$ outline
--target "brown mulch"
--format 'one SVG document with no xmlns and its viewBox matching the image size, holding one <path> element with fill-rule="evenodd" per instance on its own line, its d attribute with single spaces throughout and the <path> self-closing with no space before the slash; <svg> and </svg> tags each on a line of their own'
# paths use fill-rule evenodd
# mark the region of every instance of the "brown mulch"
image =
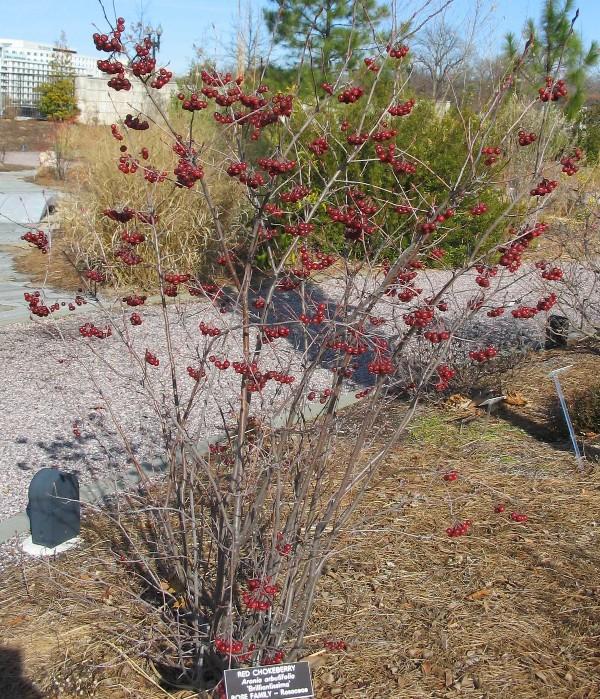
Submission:
<svg viewBox="0 0 600 699">
<path fill-rule="evenodd" d="M 411 433 L 387 461 L 378 480 L 369 491 L 324 578 L 306 644 L 314 669 L 317 697 L 359 699 L 434 699 L 459 695 L 484 699 L 558 697 L 584 699 L 600 696 L 600 528 L 600 477 L 592 465 L 580 474 L 570 453 L 544 442 L 505 421 L 481 414 L 465 425 L 442 407 L 425 411 L 412 426 Z M 47 697 L 53 681 L 79 683 L 87 697 L 167 697 L 151 667 L 135 653 L 129 629 L 145 625 L 144 609 L 125 588 L 120 568 L 110 558 L 101 536 L 86 529 L 87 547 L 65 555 L 55 564 L 24 563 L 0 575 L 0 676 L 3 647 L 20 650 L 24 676 L 34 680 Z M 398 420 L 402 405 L 391 408 L 369 451 L 384 445 Z M 445 528 L 466 519 L 474 520 L 469 535 L 449 538 Z M 361 421 L 361 407 L 347 410 L 344 431 L 351 432 Z M 323 651 L 326 640 L 343 640 L 349 647 L 342 652 Z M 528 514 L 527 523 L 511 522 L 511 511 Z M 441 477 L 450 469 L 458 470 L 459 478 L 451 483 Z M 7 697 L 37 699 L 38 695 L 20 690 Z M 539 371 L 542 376 L 548 361 L 564 361 L 546 356 Z M 189 690 L 169 695 L 192 699 Z M 500 502 L 507 506 L 503 513 L 493 511 Z M 60 697 L 82 696 L 66 691 Z"/>
<path fill-rule="evenodd" d="M 563 441 L 568 449 L 568 433 L 559 405 L 555 386 L 550 376 L 550 372 L 563 367 L 571 367 L 557 375 L 568 403 L 580 391 L 600 382 L 600 344 L 595 340 L 584 340 L 571 343 L 566 350 L 552 350 L 531 355 L 507 376 L 503 383 L 503 392 L 519 392 L 528 402 L 523 406 L 502 406 L 500 414 L 505 419 L 543 440 Z M 598 458 L 598 439 L 587 433 L 578 433 L 584 450 L 590 458 Z"/>
</svg>

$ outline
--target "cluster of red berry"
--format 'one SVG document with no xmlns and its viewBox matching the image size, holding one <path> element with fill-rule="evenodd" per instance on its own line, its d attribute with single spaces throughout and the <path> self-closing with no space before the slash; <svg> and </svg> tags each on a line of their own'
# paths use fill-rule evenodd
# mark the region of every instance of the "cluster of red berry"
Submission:
<svg viewBox="0 0 600 699">
<path fill-rule="evenodd" d="M 377 63 L 375 58 L 367 57 L 363 60 L 368 70 L 373 72 L 376 73 L 380 70 L 380 66 Z"/>
<path fill-rule="evenodd" d="M 261 665 L 265 666 L 276 665 L 282 663 L 285 657 L 285 652 L 282 650 L 277 650 L 271 655 L 265 655 L 261 661 Z"/>
<path fill-rule="evenodd" d="M 323 644 L 326 649 L 330 651 L 345 651 L 348 647 L 346 642 L 342 640 L 326 639 Z"/>
<path fill-rule="evenodd" d="M 560 281 L 563 277 L 563 272 L 561 268 L 556 267 L 552 267 L 544 270 L 541 275 L 544 279 L 551 281 Z"/>
<path fill-rule="evenodd" d="M 469 351 L 469 357 L 474 361 L 478 363 L 483 363 L 487 362 L 496 357 L 498 353 L 496 348 L 492 346 L 487 346 L 489 347 L 479 350 Z"/>
<path fill-rule="evenodd" d="M 256 578 L 248 580 L 247 585 L 247 590 L 242 595 L 243 601 L 247 608 L 253 611 L 265 612 L 272 606 L 274 598 L 278 594 L 279 590 L 278 586 L 271 584 L 270 577 L 263 579 Z"/>
<path fill-rule="evenodd" d="M 132 61 L 130 66 L 133 74 L 134 75 L 139 78 L 153 73 L 156 67 L 156 62 L 154 58 L 150 57 L 142 57 Z"/>
<path fill-rule="evenodd" d="M 543 102 L 553 101 L 557 101 L 562 97 L 566 97 L 568 94 L 567 88 L 564 80 L 560 79 L 555 82 L 552 77 L 547 76 L 545 80 L 545 86 L 539 88 L 538 92 L 540 100 Z"/>
<path fill-rule="evenodd" d="M 404 215 L 412 214 L 415 210 L 412 206 L 403 204 L 404 205 L 395 205 L 393 208 L 394 211 L 399 214 Z"/>
<path fill-rule="evenodd" d="M 264 326 L 262 329 L 262 338 L 263 342 L 270 343 L 277 339 L 282 338 L 289 337 L 290 333 L 290 329 L 285 326 L 280 325 L 276 326 Z"/>
<path fill-rule="evenodd" d="M 537 186 L 530 191 L 531 196 L 544 196 L 554 191 L 558 185 L 558 181 L 554 180 L 548 180 L 547 178 L 543 178 L 538 184 Z"/>
<path fill-rule="evenodd" d="M 167 171 L 160 171 L 153 167 L 144 167 L 143 170 L 145 180 L 152 184 L 161 183 L 167 179 L 168 173 Z M 142 155 L 144 155 L 144 150 L 142 150 Z"/>
<path fill-rule="evenodd" d="M 427 331 L 424 333 L 424 337 L 433 344 L 438 344 L 442 342 L 446 341 L 450 339 L 451 333 L 446 330 L 441 331 Z"/>
<path fill-rule="evenodd" d="M 372 389 L 371 388 L 367 388 L 354 394 L 357 399 L 361 399 L 368 396 L 372 391 Z"/>
<path fill-rule="evenodd" d="M 454 470 L 451 470 L 443 475 L 443 480 L 450 482 L 455 481 L 457 480 L 459 476 L 458 471 Z"/>
<path fill-rule="evenodd" d="M 315 225 L 311 223 L 304 222 L 300 222 L 297 224 L 291 224 L 285 225 L 284 229 L 287 234 L 297 237 L 308 237 L 315 229 Z"/>
<path fill-rule="evenodd" d="M 340 103 L 350 104 L 357 102 L 361 98 L 364 93 L 364 88 L 357 86 L 353 86 L 345 89 L 339 94 L 337 98 Z"/>
<path fill-rule="evenodd" d="M 386 50 L 389 56 L 393 58 L 400 59 L 404 58 L 409 52 L 409 47 L 405 45 L 401 44 L 393 44 L 395 45 L 387 44 Z"/>
<path fill-rule="evenodd" d="M 246 662 L 251 658 L 256 648 L 254 643 L 249 644 L 246 651 L 244 651 L 244 642 L 237 640 L 226 640 L 223 638 L 215 638 L 215 648 L 217 652 L 228 657 L 235 656 L 238 662 Z M 223 696 L 225 695 L 225 691 L 223 687 Z"/>
<path fill-rule="evenodd" d="M 306 246 L 301 246 L 299 251 L 301 262 L 304 268 L 311 271 L 320 271 L 326 269 L 331 266 L 336 262 L 336 258 L 333 254 L 316 251 L 313 258 Z"/>
<path fill-rule="evenodd" d="M 394 371 L 394 364 L 389 356 L 384 356 L 380 351 L 376 351 L 376 355 L 373 361 L 369 362 L 367 366 L 368 372 L 372 374 L 381 376 L 386 375 L 391 375 Z"/>
<path fill-rule="evenodd" d="M 472 526 L 472 520 L 468 519 L 458 523 L 453 526 L 446 529 L 446 532 L 449 537 L 457 537 L 462 536 L 468 534 Z"/>
<path fill-rule="evenodd" d="M 562 166 L 562 171 L 569 176 L 574 175 L 579 169 L 575 163 L 581 160 L 583 156 L 583 152 L 580 148 L 576 148 L 574 152 L 571 156 L 561 158 L 560 162 Z"/>
<path fill-rule="evenodd" d="M 116 52 L 120 52 L 124 49 L 120 40 L 125 28 L 125 19 L 119 16 L 116 23 L 116 29 L 109 35 L 97 33 L 94 33 L 92 37 L 97 50 L 109 53 Z"/>
<path fill-rule="evenodd" d="M 111 124 L 111 133 L 114 138 L 118 141 L 122 141 L 123 139 L 124 138 L 117 125 L 117 124 L 112 123 L 114 124 Z"/>
<path fill-rule="evenodd" d="M 387 124 L 383 124 L 384 128 L 371 134 L 371 140 L 377 142 L 381 142 L 392 139 L 397 135 L 398 131 L 395 129 L 390 129 L 386 128 Z"/>
<path fill-rule="evenodd" d="M 450 368 L 446 365 L 442 364 L 437 367 L 437 372 L 439 377 L 439 381 L 435 385 L 436 390 L 443 391 L 447 389 L 452 378 L 456 375 L 456 371 Z"/>
<path fill-rule="evenodd" d="M 162 89 L 165 85 L 169 83 L 173 76 L 173 73 L 164 68 L 160 68 L 158 73 L 150 83 L 151 87 L 155 89 Z"/>
<path fill-rule="evenodd" d="M 20 237 L 21 239 L 33 245 L 39 249 L 43 254 L 47 253 L 49 249 L 49 240 L 45 232 L 41 230 L 34 231 L 29 231 Z"/>
<path fill-rule="evenodd" d="M 325 389 L 320 395 L 319 401 L 321 404 L 325 404 L 333 392 L 331 389 Z M 318 394 L 314 391 L 310 391 L 307 395 L 307 400 L 312 401 L 316 400 Z"/>
<path fill-rule="evenodd" d="M 131 307 L 136 307 L 144 304 L 147 298 L 146 296 L 134 294 L 122 298 L 122 301 Z"/>
<path fill-rule="evenodd" d="M 522 262 L 522 254 L 528 247 L 533 240 L 543 234 L 548 229 L 548 224 L 540 222 L 529 229 L 527 229 L 512 242 L 509 246 L 500 248 L 501 257 L 499 261 L 500 265 L 506 267 L 511 272 L 515 272 L 520 266 Z"/>
<path fill-rule="evenodd" d="M 125 77 L 124 73 L 120 73 L 114 76 L 107 82 L 108 86 L 116 91 L 128 91 L 132 89 L 132 85 L 128 78 Z"/>
<path fill-rule="evenodd" d="M 325 318 L 325 312 L 327 307 L 325 303 L 320 303 L 316 308 L 316 312 L 312 316 L 302 313 L 299 316 L 299 321 L 305 325 L 313 324 L 315 325 L 323 323 Z"/>
<path fill-rule="evenodd" d="M 199 330 L 201 331 L 202 335 L 212 337 L 216 337 L 221 335 L 221 330 L 218 328 L 210 326 L 203 322 L 199 322 Z"/>
<path fill-rule="evenodd" d="M 470 214 L 473 216 L 479 216 L 485 214 L 487 211 L 487 206 L 485 203 L 481 202 L 472 207 L 470 210 Z"/>
<path fill-rule="evenodd" d="M 357 133 L 348 135 L 346 140 L 350 145 L 359 146 L 365 143 L 369 138 L 368 133 Z"/>
<path fill-rule="evenodd" d="M 118 163 L 118 169 L 124 174 L 134 174 L 138 170 L 139 162 L 130 155 L 124 155 L 120 157 Z M 126 148 L 124 145 L 120 148 Z"/>
<path fill-rule="evenodd" d="M 145 362 L 152 366 L 157 367 L 158 367 L 160 362 L 156 355 L 153 354 L 150 350 L 146 349 L 145 354 Z"/>
<path fill-rule="evenodd" d="M 530 319 L 534 317 L 538 312 L 536 307 L 521 306 L 511 311 L 512 316 L 516 319 Z"/>
<path fill-rule="evenodd" d="M 482 150 L 482 154 L 486 156 L 483 163 L 487 166 L 491 166 L 497 162 L 502 152 L 501 147 L 483 147 Z"/>
<path fill-rule="evenodd" d="M 178 98 L 182 103 L 182 109 L 192 112 L 201 110 L 205 109 L 208 105 L 208 103 L 200 98 L 196 93 L 192 93 L 188 99 L 184 93 L 179 93 Z"/>
<path fill-rule="evenodd" d="M 412 111 L 415 104 L 415 99 L 410 99 L 405 102 L 390 106 L 388 109 L 388 113 L 392 116 L 404 116 L 409 115 Z"/>
<path fill-rule="evenodd" d="M 141 325 L 143 321 L 141 316 L 139 313 L 135 312 L 130 315 L 130 321 L 131 325 L 136 326 L 137 326 Z"/>
<path fill-rule="evenodd" d="M 337 336 L 332 340 L 327 341 L 326 346 L 330 349 L 343 352 L 348 355 L 353 356 L 359 356 L 368 351 L 368 346 L 359 339 L 359 334 L 351 328 L 347 330 L 352 339 L 348 340 L 344 340 Z"/>
<path fill-rule="evenodd" d="M 259 158 L 257 162 L 260 168 L 266 171 L 272 177 L 288 173 L 294 170 L 297 166 L 297 161 L 293 160 L 280 160 L 273 158 Z"/>
<path fill-rule="evenodd" d="M 101 59 L 97 61 L 97 66 L 100 71 L 107 74 L 111 75 L 124 74 L 125 68 L 121 62 L 117 61 L 105 60 Z"/>
<path fill-rule="evenodd" d="M 476 267 L 478 274 L 475 279 L 476 283 L 483 288 L 490 288 L 490 278 L 497 276 L 498 268 L 495 266 L 487 266 L 480 264 L 476 265 Z"/>
<path fill-rule="evenodd" d="M 85 278 L 96 283 L 102 283 L 106 281 L 106 277 L 100 270 L 96 269 L 87 269 L 84 274 Z"/>
<path fill-rule="evenodd" d="M 528 521 L 528 516 L 525 514 L 520 513 L 516 512 L 511 512 L 510 515 L 510 519 L 515 522 L 524 523 Z"/>
<path fill-rule="evenodd" d="M 185 158 L 180 158 L 174 170 L 174 173 L 177 179 L 176 184 L 181 187 L 192 188 L 196 182 L 204 177 L 204 172 L 201 166 Z"/>
<path fill-rule="evenodd" d="M 539 300 L 537 304 L 537 310 L 541 312 L 544 311 L 549 311 L 557 302 L 558 298 L 556 294 L 552 293 L 546 297 Z"/>
<path fill-rule="evenodd" d="M 192 284 L 188 285 L 188 290 L 189 294 L 196 297 L 205 295 L 209 299 L 214 302 L 215 302 L 222 296 L 224 292 L 218 285 L 207 282 L 199 283 L 197 286 Z"/>
<path fill-rule="evenodd" d="M 199 368 L 195 368 L 188 365 L 187 370 L 188 375 L 197 382 L 207 374 L 203 369 Z"/>
<path fill-rule="evenodd" d="M 281 200 L 286 203 L 297 203 L 310 194 L 310 188 L 306 186 L 302 185 L 296 185 L 289 190 L 281 192 L 280 197 Z"/>
<path fill-rule="evenodd" d="M 324 155 L 329 149 L 328 141 L 323 137 L 318 137 L 311 142 L 308 147 L 315 155 L 320 156 Z"/>
<path fill-rule="evenodd" d="M 496 307 L 487 312 L 487 316 L 491 318 L 499 317 L 504 314 L 506 308 L 502 307 Z"/>
<path fill-rule="evenodd" d="M 527 132 L 523 130 L 518 131 L 518 141 L 520 146 L 526 146 L 532 143 L 537 140 L 537 135 L 533 132 Z"/>
<path fill-rule="evenodd" d="M 47 317 L 55 310 L 42 303 L 41 295 L 39 291 L 32 293 L 24 292 L 24 299 L 28 304 L 30 312 L 39 317 Z"/>
<path fill-rule="evenodd" d="M 124 120 L 124 123 L 126 127 L 133 130 L 143 131 L 149 129 L 149 123 L 146 119 L 142 120 L 139 116 L 134 117 L 130 114 L 127 114 Z"/>
<path fill-rule="evenodd" d="M 109 325 L 104 331 L 97 327 L 91 322 L 88 322 L 83 325 L 79 327 L 79 332 L 81 336 L 85 337 L 90 338 L 94 337 L 100 339 L 104 339 L 112 335 L 112 330 Z"/>
<path fill-rule="evenodd" d="M 122 210 L 112 209 L 104 209 L 103 214 L 112 220 L 122 223 L 126 223 L 136 217 L 137 213 L 136 211 L 128 207 L 124 207 Z"/>
<path fill-rule="evenodd" d="M 432 322 L 434 315 L 434 310 L 432 307 L 427 306 L 419 308 L 409 313 L 403 315 L 403 319 L 406 325 L 410 327 L 424 328 Z"/>
<path fill-rule="evenodd" d="M 136 266 L 142 262 L 142 257 L 136 253 L 135 253 L 133 249 L 124 246 L 119 248 L 114 252 L 114 256 L 119 259 L 125 264 L 129 266 Z"/>
</svg>

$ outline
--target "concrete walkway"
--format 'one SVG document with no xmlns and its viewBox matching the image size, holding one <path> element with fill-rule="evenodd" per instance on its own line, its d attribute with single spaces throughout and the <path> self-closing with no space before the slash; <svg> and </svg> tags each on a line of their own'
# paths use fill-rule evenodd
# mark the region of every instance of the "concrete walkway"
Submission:
<svg viewBox="0 0 600 699">
<path fill-rule="evenodd" d="M 29 314 L 22 294 L 36 289 L 26 278 L 15 271 L 10 248 L 24 245 L 21 236 L 29 230 L 44 229 L 44 224 L 40 222 L 46 214 L 48 206 L 56 203 L 56 193 L 26 181 L 25 178 L 35 175 L 35 170 L 0 173 L 0 325 L 27 320 Z M 50 303 L 60 298 L 51 290 L 44 289 L 46 299 Z"/>
</svg>

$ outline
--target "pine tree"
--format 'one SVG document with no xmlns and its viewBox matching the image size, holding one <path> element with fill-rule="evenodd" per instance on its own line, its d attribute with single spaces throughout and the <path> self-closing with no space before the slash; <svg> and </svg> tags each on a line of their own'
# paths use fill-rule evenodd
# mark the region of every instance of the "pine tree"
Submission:
<svg viewBox="0 0 600 699">
<path fill-rule="evenodd" d="M 586 51 L 580 37 L 574 32 L 574 22 L 578 17 L 573 0 L 565 0 L 561 6 L 556 0 L 545 0 L 538 27 L 532 19 L 528 19 L 523 31 L 524 37 L 533 36 L 534 41 L 527 58 L 530 79 L 536 82 L 536 87 L 542 86 L 545 77 L 558 75 L 566 80 L 569 90 L 569 96 L 565 109 L 565 114 L 572 119 L 578 112 L 585 100 L 586 81 L 590 71 L 598 62 L 600 55 L 598 43 L 593 40 Z M 513 59 L 517 53 L 517 42 L 514 34 L 507 34 L 505 41 L 505 52 Z"/>
<path fill-rule="evenodd" d="M 274 8 L 265 10 L 264 14 L 267 25 L 277 43 L 287 50 L 290 59 L 297 64 L 301 61 L 306 52 L 310 52 L 313 61 L 326 75 L 334 69 L 346 64 L 348 68 L 352 68 L 360 58 L 356 51 L 374 43 L 375 39 L 374 35 L 380 23 L 388 14 L 387 8 L 377 4 L 377 0 L 363 0 L 359 2 L 352 0 L 269 0 Z"/>
<path fill-rule="evenodd" d="M 71 53 L 68 48 L 65 35 L 63 31 L 59 40 L 56 44 L 50 66 L 49 79 L 37 88 L 40 96 L 39 105 L 40 112 L 53 121 L 64 121 L 74 118 L 78 113 L 74 79 L 75 73 L 72 62 Z"/>
</svg>

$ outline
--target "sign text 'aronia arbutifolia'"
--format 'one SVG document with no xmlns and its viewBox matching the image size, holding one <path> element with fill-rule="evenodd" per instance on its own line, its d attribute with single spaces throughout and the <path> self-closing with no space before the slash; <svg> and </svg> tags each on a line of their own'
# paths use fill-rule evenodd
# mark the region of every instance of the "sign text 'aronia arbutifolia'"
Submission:
<svg viewBox="0 0 600 699">
<path fill-rule="evenodd" d="M 226 697 L 232 699 L 313 699 L 314 695 L 308 661 L 288 664 L 267 666 L 251 668 L 226 670 L 224 674 Z"/>
</svg>

